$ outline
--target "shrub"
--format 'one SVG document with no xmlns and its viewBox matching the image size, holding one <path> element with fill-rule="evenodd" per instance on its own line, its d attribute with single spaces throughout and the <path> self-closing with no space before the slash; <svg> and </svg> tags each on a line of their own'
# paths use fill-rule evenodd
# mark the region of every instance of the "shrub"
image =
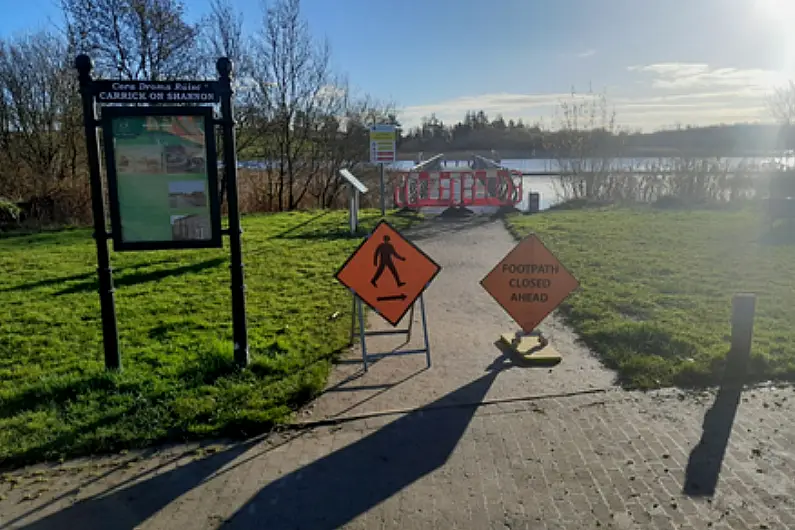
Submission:
<svg viewBox="0 0 795 530">
<path fill-rule="evenodd" d="M 0 230 L 12 228 L 18 225 L 20 213 L 20 208 L 15 203 L 8 199 L 0 197 Z"/>
</svg>

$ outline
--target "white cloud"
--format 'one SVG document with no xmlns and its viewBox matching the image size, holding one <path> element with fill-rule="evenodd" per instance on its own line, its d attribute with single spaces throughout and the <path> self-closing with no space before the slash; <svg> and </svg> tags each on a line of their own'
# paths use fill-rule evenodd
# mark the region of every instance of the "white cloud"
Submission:
<svg viewBox="0 0 795 530">
<path fill-rule="evenodd" d="M 652 130 L 677 124 L 702 125 L 722 123 L 771 121 L 765 103 L 765 98 L 783 79 L 780 73 L 768 70 L 715 67 L 706 64 L 672 62 L 628 67 L 634 80 L 607 94 L 608 103 L 616 110 L 616 121 L 619 126 Z M 562 91 L 555 93 L 531 94 L 501 93 L 468 96 L 426 105 L 409 106 L 400 113 L 401 122 L 408 127 L 419 125 L 422 118 L 435 113 L 436 117 L 449 124 L 461 121 L 468 110 L 483 110 L 492 118 L 501 113 L 506 120 L 522 118 L 526 123 L 542 121 L 553 126 L 560 101 L 571 100 L 571 95 Z"/>
<path fill-rule="evenodd" d="M 582 52 L 577 55 L 580 58 L 587 58 L 592 56 L 596 54 L 596 50 L 592 49 L 585 50 L 587 51 Z"/>
<path fill-rule="evenodd" d="M 773 86 L 783 81 L 781 74 L 775 71 L 760 69 L 713 68 L 706 64 L 698 63 L 659 63 L 643 66 L 630 66 L 628 71 L 644 74 L 651 77 L 652 87 L 662 89 L 689 89 L 711 87 L 739 87 L 760 90 L 768 90 Z"/>
</svg>

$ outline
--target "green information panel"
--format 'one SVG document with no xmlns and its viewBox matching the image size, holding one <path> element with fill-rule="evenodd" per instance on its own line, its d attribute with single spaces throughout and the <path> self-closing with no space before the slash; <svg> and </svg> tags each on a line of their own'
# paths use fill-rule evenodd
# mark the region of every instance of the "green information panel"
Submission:
<svg viewBox="0 0 795 530">
<path fill-rule="evenodd" d="M 218 198 L 217 170 L 211 108 L 207 107 L 108 107 L 103 109 L 103 126 L 111 207 L 111 222 L 115 250 L 141 250 L 222 247 Z"/>
</svg>

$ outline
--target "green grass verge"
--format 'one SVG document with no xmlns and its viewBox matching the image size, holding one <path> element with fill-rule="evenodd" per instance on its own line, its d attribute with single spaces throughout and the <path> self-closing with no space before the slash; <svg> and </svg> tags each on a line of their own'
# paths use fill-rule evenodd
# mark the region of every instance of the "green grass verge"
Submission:
<svg viewBox="0 0 795 530">
<path fill-rule="evenodd" d="M 110 374 L 104 370 L 94 244 L 88 229 L 0 237 L 0 297 L 4 310 L 0 330 L 0 468 L 34 461 L 145 446 L 158 442 L 209 436 L 245 436 L 264 431 L 288 418 L 293 410 L 323 389 L 334 355 L 349 344 L 351 296 L 332 276 L 361 239 L 347 236 L 346 212 L 309 212 L 243 217 L 247 294 L 248 324 L 252 361 L 250 368 L 239 370 L 233 363 L 228 249 L 112 253 L 123 372 Z M 370 230 L 378 220 L 377 211 L 364 211 L 361 229 Z M 392 216 L 395 227 L 406 227 L 412 220 Z"/>
<path fill-rule="evenodd" d="M 731 299 L 736 292 L 754 292 L 758 295 L 752 356 L 749 368 L 749 380 L 792 379 L 795 374 L 795 255 L 795 237 L 790 236 L 786 223 L 770 231 L 758 211 L 664 211 L 649 209 L 604 209 L 558 211 L 529 216 L 513 215 L 506 222 L 518 238 L 534 231 L 578 278 L 582 287 L 563 304 L 562 313 L 578 334 L 612 368 L 616 369 L 623 385 L 642 388 L 675 385 L 686 387 L 718 383 L 730 343 Z"/>
</svg>

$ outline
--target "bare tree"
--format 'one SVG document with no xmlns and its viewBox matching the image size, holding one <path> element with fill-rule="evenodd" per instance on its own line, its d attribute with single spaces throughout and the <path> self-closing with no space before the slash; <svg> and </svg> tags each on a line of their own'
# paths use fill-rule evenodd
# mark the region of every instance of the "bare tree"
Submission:
<svg viewBox="0 0 795 530">
<path fill-rule="evenodd" d="M 618 132 L 615 119 L 615 112 L 610 108 L 605 95 L 591 92 L 581 96 L 572 91 L 570 99 L 561 101 L 558 108 L 557 129 L 551 136 L 551 140 L 546 147 L 555 154 L 560 174 L 560 183 L 564 197 L 571 198 L 595 198 L 614 166 L 614 162 L 620 155 L 620 146 L 616 140 Z"/>
<path fill-rule="evenodd" d="M 785 149 L 791 148 L 795 139 L 793 133 L 793 127 L 795 120 L 795 81 L 790 80 L 787 85 L 775 88 L 772 94 L 768 95 L 767 102 L 768 109 L 771 115 L 780 125 L 780 129 L 778 135 L 778 147 Z"/>
<path fill-rule="evenodd" d="M 314 130 L 308 123 L 316 123 L 323 114 L 325 92 L 335 89 L 330 82 L 329 45 L 316 43 L 300 11 L 300 0 L 278 0 L 275 4 L 265 10 L 263 29 L 257 37 L 255 48 L 256 57 L 252 69 L 252 79 L 257 102 L 263 111 L 258 118 L 262 152 L 275 164 L 268 172 L 276 175 L 276 196 L 279 210 L 297 208 L 302 191 L 296 187 L 299 178 L 305 182 L 312 177 L 308 158 L 311 152 L 310 138 Z"/>
<path fill-rule="evenodd" d="M 212 0 L 210 4 L 210 13 L 204 17 L 201 24 L 200 39 L 202 53 L 207 59 L 201 63 L 201 70 L 207 78 L 216 77 L 215 63 L 218 58 L 226 57 L 232 60 L 234 66 L 233 81 L 235 112 L 235 120 L 237 125 L 236 148 L 238 158 L 249 149 L 258 138 L 255 130 L 257 117 L 259 112 L 251 90 L 251 43 L 243 31 L 243 16 L 229 0 Z M 220 184 L 220 197 L 222 202 L 227 188 L 227 179 L 224 171 Z M 218 152 L 222 153 L 222 136 L 219 130 L 217 137 Z"/>
<path fill-rule="evenodd" d="M 69 31 L 75 35 L 79 51 L 90 54 L 94 59 L 98 72 L 102 75 L 120 79 L 139 79 L 162 80 L 193 76 L 197 73 L 198 67 L 196 48 L 198 33 L 197 26 L 187 23 L 184 18 L 184 9 L 180 0 L 61 0 Z"/>
<path fill-rule="evenodd" d="M 327 113 L 324 127 L 316 133 L 312 144 L 316 152 L 313 158 L 322 161 L 318 166 L 311 192 L 320 208 L 332 208 L 342 189 L 343 182 L 339 174 L 339 169 L 346 168 L 355 172 L 363 169 L 369 159 L 368 140 L 369 126 L 374 123 L 386 123 L 398 125 L 394 105 L 376 100 L 366 95 L 358 98 L 351 97 L 345 89 L 345 97 L 340 99 L 340 107 L 336 111 Z"/>
<path fill-rule="evenodd" d="M 234 62 L 236 80 L 244 79 L 249 76 L 251 59 L 250 43 L 243 31 L 243 14 L 234 7 L 230 0 L 211 0 L 209 14 L 203 18 L 200 31 L 203 53 L 207 56 L 216 59 L 220 57 L 227 57 Z M 216 75 L 214 61 L 207 68 L 208 77 Z"/>
<path fill-rule="evenodd" d="M 57 206 L 63 211 L 65 205 L 55 205 L 55 196 L 66 188 L 74 188 L 76 179 L 83 179 L 77 186 L 87 184 L 80 171 L 81 157 L 79 98 L 66 42 L 56 35 L 43 32 L 9 41 L 0 43 L 0 195 L 8 196 L 47 203 L 43 215 L 53 218 Z"/>
<path fill-rule="evenodd" d="M 795 120 L 795 82 L 790 80 L 787 85 L 775 88 L 772 94 L 767 97 L 767 105 L 771 115 L 778 122 L 783 125 L 790 126 Z"/>
</svg>

